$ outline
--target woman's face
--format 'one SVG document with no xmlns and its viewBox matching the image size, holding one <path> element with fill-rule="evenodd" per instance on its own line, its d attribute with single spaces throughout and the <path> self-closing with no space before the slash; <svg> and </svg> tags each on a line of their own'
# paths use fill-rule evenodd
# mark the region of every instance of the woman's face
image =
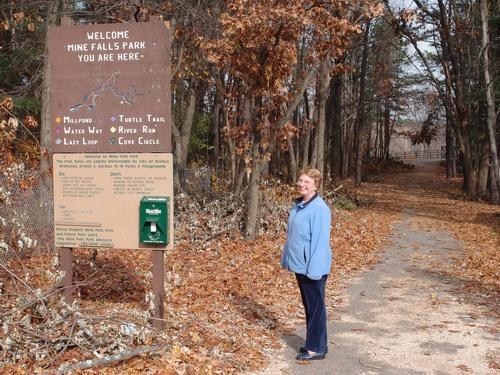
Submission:
<svg viewBox="0 0 500 375">
<path fill-rule="evenodd" d="M 314 179 L 304 174 L 299 177 L 297 184 L 299 194 L 303 196 L 306 200 L 307 199 L 311 197 L 316 193 L 317 188 L 315 185 Z"/>
</svg>

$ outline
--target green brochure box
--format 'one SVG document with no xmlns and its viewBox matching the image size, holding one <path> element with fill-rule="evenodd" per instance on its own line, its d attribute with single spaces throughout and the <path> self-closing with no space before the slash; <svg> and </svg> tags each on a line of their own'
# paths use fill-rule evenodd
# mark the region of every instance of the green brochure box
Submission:
<svg viewBox="0 0 500 375">
<path fill-rule="evenodd" d="M 140 213 L 139 217 L 140 225 L 139 242 L 146 244 L 161 244 L 166 245 L 169 241 L 169 224 L 168 220 L 169 216 L 170 197 L 146 196 L 140 200 Z"/>
</svg>

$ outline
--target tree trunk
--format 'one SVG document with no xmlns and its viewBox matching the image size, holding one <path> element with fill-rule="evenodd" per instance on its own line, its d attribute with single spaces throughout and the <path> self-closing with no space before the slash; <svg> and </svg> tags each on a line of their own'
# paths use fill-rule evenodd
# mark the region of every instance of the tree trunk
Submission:
<svg viewBox="0 0 500 375">
<path fill-rule="evenodd" d="M 354 156 L 355 132 L 355 127 L 356 121 L 355 119 L 357 111 L 357 101 L 353 98 L 358 98 L 359 86 L 354 77 L 350 77 L 351 73 L 345 73 L 344 81 L 346 86 L 346 90 L 349 94 L 342 97 L 342 107 L 351 109 L 348 115 L 347 112 L 342 122 L 342 130 L 343 134 L 342 141 L 343 146 L 342 155 L 342 171 L 341 175 L 343 179 L 352 176 L 354 169 Z"/>
<path fill-rule="evenodd" d="M 456 177 L 456 168 L 455 147 L 455 142 L 454 138 L 453 129 L 451 125 L 450 121 L 447 117 L 446 122 L 446 175 L 447 179 Z"/>
<path fill-rule="evenodd" d="M 497 184 L 496 191 L 500 190 L 500 173 L 496 140 L 496 117 L 497 117 L 495 105 L 495 97 L 494 86 L 491 78 L 489 58 L 489 43 L 488 16 L 488 4 L 487 0 L 481 0 L 480 3 L 482 30 L 482 40 L 483 62 L 483 66 L 486 92 L 487 108 L 487 122 L 492 163 L 494 175 Z"/>
<path fill-rule="evenodd" d="M 236 185 L 237 173 L 237 159 L 235 142 L 234 141 L 231 137 L 227 137 L 227 143 L 229 147 L 230 158 L 231 166 L 231 179 L 233 186 L 233 191 Z M 229 127 L 228 116 L 227 112 L 226 111 L 224 120 L 226 126 Z"/>
<path fill-rule="evenodd" d="M 390 150 L 390 140 L 391 136 L 390 111 L 390 105 L 389 98 L 386 98 L 384 104 L 384 112 L 383 125 L 384 135 L 383 156 L 385 160 L 389 160 Z"/>
<path fill-rule="evenodd" d="M 196 91 L 192 86 L 189 90 L 188 101 L 185 110 L 181 129 L 180 130 L 181 143 L 182 147 L 181 148 L 182 154 L 178 155 L 184 169 L 187 168 L 187 164 L 189 148 L 189 144 L 194 117 L 195 113 L 196 103 L 197 98 Z"/>
<path fill-rule="evenodd" d="M 16 51 L 19 49 L 17 41 L 16 30 L 18 28 L 10 26 L 12 27 L 9 27 L 10 37 L 10 42 L 12 51 Z M 14 15 L 15 9 L 13 6 L 6 7 L 6 10 L 7 8 L 9 12 L 8 16 L 5 12 L 3 8 L 2 10 L 2 14 L 4 17 L 5 21 L 7 21 L 9 25 L 15 25 L 16 20 L 15 22 Z"/>
<path fill-rule="evenodd" d="M 295 184 L 296 182 L 298 171 L 297 160 L 295 156 L 295 151 L 292 139 L 289 135 L 287 135 L 287 139 L 289 155 L 290 159 L 290 169 L 289 178 L 292 184 Z"/>
<path fill-rule="evenodd" d="M 244 165 L 243 166 L 243 161 L 239 161 L 240 168 L 237 168 L 237 177 L 235 180 L 234 185 L 234 189 L 233 191 L 236 196 L 240 196 L 241 190 L 243 186 L 243 182 L 247 172 Z"/>
<path fill-rule="evenodd" d="M 303 149 L 303 157 L 302 166 L 307 167 L 309 163 L 309 157 L 311 132 L 310 113 L 307 91 L 306 89 L 303 94 L 304 99 L 305 113 L 304 128 L 305 126 L 304 132 L 305 130 Z"/>
<path fill-rule="evenodd" d="M 313 111 L 313 127 L 311 130 L 313 133 L 313 143 L 311 155 L 310 166 L 314 168 L 316 168 L 317 164 L 318 150 L 318 117 L 319 119 L 318 112 L 318 107 L 316 104 L 315 107 Z"/>
<path fill-rule="evenodd" d="M 174 148 L 173 152 L 174 160 L 174 186 L 175 186 L 183 191 L 185 187 L 184 168 L 182 164 L 182 160 L 181 155 L 183 154 L 181 138 L 180 132 L 174 121 L 171 128 L 172 130 L 172 134 L 174 141 Z"/>
<path fill-rule="evenodd" d="M 365 122 L 365 93 L 366 77 L 368 54 L 368 39 L 370 28 L 370 21 L 367 21 L 363 40 L 363 48 L 361 65 L 360 76 L 360 82 L 358 106 L 357 110 L 358 110 L 356 121 L 356 131 L 355 136 L 356 140 L 355 145 L 355 186 L 361 186 L 362 174 L 362 162 L 363 156 L 362 147 Z"/>
<path fill-rule="evenodd" d="M 256 227 L 257 219 L 257 214 L 259 199 L 259 191 L 260 165 L 259 161 L 261 156 L 259 150 L 260 136 L 257 130 L 252 116 L 253 102 L 252 98 L 249 96 L 245 96 L 244 103 L 244 122 L 250 124 L 250 128 L 253 130 L 253 134 L 251 154 L 251 163 L 250 165 L 251 169 L 247 205 L 247 215 L 245 223 L 244 238 L 247 240 L 255 240 L 257 233 Z"/>
<path fill-rule="evenodd" d="M 329 58 L 327 58 L 321 66 L 319 74 L 319 92 L 318 111 L 317 148 L 317 159 L 316 168 L 324 175 L 325 170 L 324 166 L 325 150 L 325 138 L 326 116 L 326 106 L 328 91 L 330 77 L 329 72 Z M 318 187 L 321 189 L 323 187 Z"/>
<path fill-rule="evenodd" d="M 216 78 L 216 89 L 214 111 L 213 143 L 214 147 L 213 154 L 214 159 L 215 175 L 220 178 L 221 145 L 220 144 L 221 134 L 221 130 L 225 124 L 224 120 L 226 118 L 224 105 L 225 91 L 224 82 L 222 81 L 221 74 L 218 74 Z"/>
<path fill-rule="evenodd" d="M 470 144 L 469 137 L 464 125 L 465 119 L 458 119 L 459 122 L 456 130 L 455 128 L 456 137 L 463 155 L 464 181 L 464 189 L 468 198 L 472 199 L 476 197 L 477 175 L 476 170 L 474 167 L 472 153 L 470 149 Z"/>
<path fill-rule="evenodd" d="M 221 120 L 223 117 L 222 113 L 223 109 L 223 104 L 219 100 L 219 93 L 217 92 L 215 101 L 214 110 L 214 117 L 212 133 L 213 135 L 213 142 L 212 140 L 213 148 L 213 164 L 215 171 L 215 176 L 219 177 L 220 163 L 220 138 Z"/>
<path fill-rule="evenodd" d="M 371 156 L 372 144 L 372 134 L 373 124 L 371 123 L 369 123 L 369 125 L 366 129 L 366 141 L 365 154 L 364 158 L 367 159 L 369 159 L 372 155 Z"/>
<path fill-rule="evenodd" d="M 187 167 L 187 163 L 189 142 L 196 104 L 196 94 L 194 89 L 190 87 L 188 94 L 188 100 L 185 106 L 182 120 L 173 121 L 172 128 L 172 135 L 175 143 L 173 152 L 174 156 L 174 182 L 178 188 L 182 190 L 185 189 L 185 170 Z M 178 93 L 182 98 L 182 87 L 183 83 L 182 82 L 178 84 Z M 180 123 L 180 126 L 176 125 Z"/>
<path fill-rule="evenodd" d="M 500 192 L 498 188 L 499 184 L 497 180 L 496 179 L 495 174 L 493 170 L 493 166 L 491 164 L 490 166 L 490 173 L 489 173 L 491 192 L 491 198 L 490 198 L 492 203 L 497 205 L 500 204 Z"/>
<path fill-rule="evenodd" d="M 259 162 L 259 149 L 258 142 L 254 142 L 253 149 L 252 171 L 250 177 L 249 185 L 249 189 L 247 207 L 247 216 L 245 228 L 244 235 L 245 240 L 255 240 L 257 236 L 257 230 L 256 226 L 257 222 L 257 215 L 259 200 L 259 181 L 261 169 L 261 166 Z"/>
<path fill-rule="evenodd" d="M 250 128 L 253 129 L 252 135 L 253 139 L 250 140 L 253 145 L 257 136 L 256 134 L 252 116 L 252 107 L 253 105 L 251 96 L 246 95 L 243 100 L 243 124 L 249 124 Z M 243 166 L 243 161 L 240 162 L 241 170 L 237 174 L 238 178 L 235 182 L 234 191 L 237 196 L 240 192 L 243 185 L 243 181 L 244 177 L 247 173 L 247 168 L 252 168 L 253 173 L 254 159 L 250 160 L 251 165 L 247 165 L 246 159 Z M 254 151 L 252 145 L 251 153 L 251 157 L 253 158 Z"/>
<path fill-rule="evenodd" d="M 52 115 L 50 112 L 50 108 L 51 94 L 49 85 L 50 79 L 50 73 L 51 69 L 48 58 L 48 33 L 47 31 L 45 41 L 44 66 L 43 71 L 42 94 L 41 125 L 40 142 L 42 149 L 40 166 L 42 171 L 50 171 L 52 163 L 51 157 L 52 153 L 51 137 Z M 48 11 L 45 23 L 48 31 L 48 27 L 57 25 L 64 5 L 63 0 L 51 0 L 48 5 Z"/>
<path fill-rule="evenodd" d="M 343 138 L 342 125 L 342 74 L 340 73 L 331 78 L 330 87 L 331 111 L 332 115 L 331 124 L 331 137 L 330 164 L 330 169 L 340 176 L 342 175 L 342 151 L 344 147 L 342 143 Z"/>
<path fill-rule="evenodd" d="M 381 130 L 382 126 L 380 119 L 380 117 L 379 106 L 377 106 L 376 121 L 376 129 L 374 143 L 375 152 L 375 156 L 377 159 L 381 159 L 383 143 L 381 135 L 383 135 L 382 134 Z"/>
<path fill-rule="evenodd" d="M 478 169 L 477 189 L 476 189 L 478 197 L 483 197 L 487 196 L 487 187 L 490 165 L 489 161 L 490 157 L 490 148 L 488 142 L 483 142 L 483 144 L 480 161 L 479 170 Z"/>
<path fill-rule="evenodd" d="M 343 122 L 342 127 L 344 135 L 343 139 L 342 162 L 341 178 L 346 178 L 350 176 L 352 171 L 350 165 L 351 167 L 353 153 L 354 137 L 355 139 L 354 132 L 354 126 L 347 121 Z"/>
</svg>

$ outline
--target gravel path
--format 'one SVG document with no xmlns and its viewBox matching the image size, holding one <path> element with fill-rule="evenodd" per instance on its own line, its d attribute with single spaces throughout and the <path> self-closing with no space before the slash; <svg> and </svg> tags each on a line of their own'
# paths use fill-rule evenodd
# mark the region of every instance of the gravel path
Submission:
<svg viewBox="0 0 500 375">
<path fill-rule="evenodd" d="M 409 375 L 426 374 L 468 374 L 487 375 L 500 374 L 500 370 L 493 363 L 500 363 L 500 337 L 498 333 L 499 322 L 471 296 L 465 292 L 463 280 L 444 275 L 432 268 L 432 263 L 449 263 L 449 257 L 460 251 L 462 244 L 453 239 L 449 232 L 418 228 L 415 212 L 411 209 L 404 209 L 400 222 L 393 226 L 393 233 L 376 266 L 354 278 L 341 297 L 345 302 L 329 323 L 329 353 L 325 360 L 312 362 L 306 365 L 296 363 L 295 358 L 298 348 L 304 344 L 305 328 L 300 326 L 295 335 L 283 337 L 284 348 L 275 362 L 264 374 L 338 374 L 342 375 L 359 374 Z"/>
</svg>

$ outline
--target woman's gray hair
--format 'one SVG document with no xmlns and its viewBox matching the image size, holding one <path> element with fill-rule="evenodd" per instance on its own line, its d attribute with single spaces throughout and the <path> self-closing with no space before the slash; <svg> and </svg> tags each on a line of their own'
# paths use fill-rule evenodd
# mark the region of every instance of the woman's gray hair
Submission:
<svg viewBox="0 0 500 375">
<path fill-rule="evenodd" d="M 321 172 L 317 169 L 309 167 L 303 168 L 300 172 L 299 176 L 301 175 L 305 175 L 313 179 L 316 187 L 318 190 L 321 184 L 322 178 Z"/>
</svg>

